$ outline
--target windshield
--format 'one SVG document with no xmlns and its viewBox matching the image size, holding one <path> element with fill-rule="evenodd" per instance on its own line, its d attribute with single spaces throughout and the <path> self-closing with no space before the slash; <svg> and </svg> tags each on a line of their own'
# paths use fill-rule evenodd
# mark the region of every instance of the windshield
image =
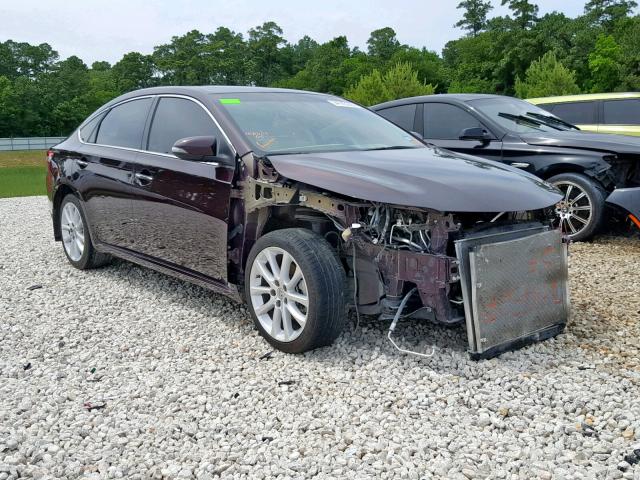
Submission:
<svg viewBox="0 0 640 480">
<path fill-rule="evenodd" d="M 319 152 L 413 148 L 424 148 L 424 145 L 408 133 L 374 113 L 355 104 L 337 97 L 313 94 L 280 92 L 274 93 L 235 93 L 224 96 L 215 94 L 214 99 L 228 114 L 256 151 L 268 154 L 285 154 Z"/>
<path fill-rule="evenodd" d="M 578 128 L 564 121 L 544 110 L 525 101 L 509 97 L 491 97 L 468 101 L 469 104 L 487 116 L 507 130 L 522 133 L 546 131 L 571 130 L 578 130 Z"/>
</svg>

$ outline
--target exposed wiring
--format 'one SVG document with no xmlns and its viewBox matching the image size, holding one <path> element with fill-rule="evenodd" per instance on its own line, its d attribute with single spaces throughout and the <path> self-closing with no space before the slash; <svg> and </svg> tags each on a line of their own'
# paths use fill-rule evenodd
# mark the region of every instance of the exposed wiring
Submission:
<svg viewBox="0 0 640 480">
<path fill-rule="evenodd" d="M 408 292 L 402 300 L 396 312 L 388 332 L 388 339 L 396 349 L 402 353 L 405 353 L 418 356 L 423 358 L 427 358 L 432 357 L 435 353 L 435 346 L 432 346 L 432 351 L 428 354 L 413 351 L 402 348 L 395 343 L 391 336 L 396 327 L 397 323 L 398 322 L 407 303 L 410 298 L 418 289 L 414 287 L 411 291 Z"/>
</svg>

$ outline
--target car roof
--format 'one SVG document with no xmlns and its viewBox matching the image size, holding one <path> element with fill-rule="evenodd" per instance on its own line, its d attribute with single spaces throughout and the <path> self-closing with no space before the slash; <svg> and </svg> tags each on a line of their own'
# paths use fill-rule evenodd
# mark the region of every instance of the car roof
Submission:
<svg viewBox="0 0 640 480">
<path fill-rule="evenodd" d="M 130 93 L 143 94 L 151 94 L 172 93 L 178 91 L 182 92 L 205 93 L 223 94 L 236 93 L 298 93 L 315 94 L 315 92 L 281 88 L 262 87 L 242 86 L 204 85 L 202 86 L 170 86 L 154 87 L 137 90 Z"/>
<path fill-rule="evenodd" d="M 561 103 L 585 101 L 608 100 L 632 98 L 640 98 L 640 92 L 618 92 L 616 93 L 604 93 L 588 94 L 572 95 L 560 96 L 542 97 L 527 99 L 525 100 L 535 105 L 554 103 Z"/>
<path fill-rule="evenodd" d="M 438 94 L 421 96 L 411 97 L 390 101 L 375 105 L 369 108 L 374 110 L 378 110 L 396 106 L 417 103 L 425 103 L 446 101 L 452 103 L 462 103 L 477 99 L 488 98 L 505 98 L 501 95 L 485 94 L 471 94 L 461 93 L 459 94 Z"/>
<path fill-rule="evenodd" d="M 206 85 L 204 86 L 165 86 L 145 88 L 132 91 L 124 94 L 112 100 L 97 110 L 101 111 L 123 101 L 147 95 L 161 95 L 166 94 L 190 96 L 202 101 L 206 101 L 206 97 L 211 94 L 221 95 L 247 93 L 280 93 L 322 95 L 328 95 L 314 92 L 298 90 L 278 88 L 239 86 Z"/>
</svg>

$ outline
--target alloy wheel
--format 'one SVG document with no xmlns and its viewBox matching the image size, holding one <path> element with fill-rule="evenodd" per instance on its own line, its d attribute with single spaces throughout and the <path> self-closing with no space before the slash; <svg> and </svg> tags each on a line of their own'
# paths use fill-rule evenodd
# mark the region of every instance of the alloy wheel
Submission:
<svg viewBox="0 0 640 480">
<path fill-rule="evenodd" d="M 576 236 L 589 226 L 592 220 L 593 212 L 593 207 L 592 202 L 585 190 L 577 184 L 566 180 L 555 182 L 553 184 L 562 191 L 564 198 L 556 204 L 555 211 L 557 217 L 560 223 L 561 230 L 566 233 L 571 237 Z"/>
<path fill-rule="evenodd" d="M 67 254 L 72 261 L 77 262 L 81 259 L 85 248 L 85 231 L 83 221 L 80 212 L 74 203 L 68 201 L 63 208 L 61 215 L 61 227 L 63 244 Z"/>
<path fill-rule="evenodd" d="M 256 256 L 251 267 L 250 276 L 250 291 L 251 303 L 257 318 L 264 329 L 272 338 L 281 342 L 291 342 L 300 336 L 304 329 L 307 321 L 309 302 L 307 286 L 302 270 L 291 254 L 278 247 L 266 247 Z"/>
</svg>

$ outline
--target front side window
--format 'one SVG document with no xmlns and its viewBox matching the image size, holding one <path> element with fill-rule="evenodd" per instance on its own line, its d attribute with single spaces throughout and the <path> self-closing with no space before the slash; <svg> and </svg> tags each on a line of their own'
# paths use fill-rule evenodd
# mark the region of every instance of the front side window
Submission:
<svg viewBox="0 0 640 480">
<path fill-rule="evenodd" d="M 572 124 L 593 124 L 597 123 L 596 102 L 586 101 L 581 102 L 560 103 L 554 106 L 552 111 L 554 115 Z"/>
<path fill-rule="evenodd" d="M 201 106 L 190 100 L 182 98 L 164 97 L 160 99 L 154 115 L 150 131 L 147 150 L 162 153 L 171 153 L 172 147 L 177 140 L 187 137 L 200 136 L 211 136 L 216 134 L 216 128 L 208 114 Z"/>
<path fill-rule="evenodd" d="M 143 133 L 149 109 L 152 102 L 152 98 L 144 98 L 142 99 L 132 100 L 112 108 L 106 115 L 99 127 L 97 135 L 96 143 L 103 145 L 115 146 L 139 149 L 141 146 Z"/>
<path fill-rule="evenodd" d="M 616 100 L 604 101 L 604 124 L 633 125 L 640 125 L 640 99 L 627 99 L 625 100 Z"/>
<path fill-rule="evenodd" d="M 441 139 L 458 140 L 463 130 L 475 127 L 484 127 L 474 116 L 465 111 L 461 108 L 454 105 L 439 103 L 424 103 L 424 137 L 428 139 Z"/>
<path fill-rule="evenodd" d="M 212 95 L 212 100 L 218 104 L 242 133 L 255 151 L 267 154 L 285 154 L 340 151 L 354 151 L 407 148 L 424 148 L 423 144 L 395 125 L 367 109 L 340 98 L 326 95 L 282 92 L 265 92 L 261 93 L 240 93 L 225 95 Z"/>
<path fill-rule="evenodd" d="M 417 105 L 415 104 L 410 104 L 408 105 L 404 105 L 393 107 L 378 111 L 377 113 L 395 124 L 408 131 L 414 131 L 414 123 Z"/>
</svg>

